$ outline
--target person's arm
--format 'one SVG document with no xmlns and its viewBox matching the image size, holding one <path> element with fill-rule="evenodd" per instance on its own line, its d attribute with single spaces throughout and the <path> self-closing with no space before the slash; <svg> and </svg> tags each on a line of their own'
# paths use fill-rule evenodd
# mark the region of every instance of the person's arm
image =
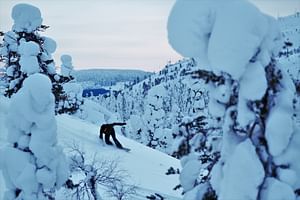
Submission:
<svg viewBox="0 0 300 200">
<path fill-rule="evenodd" d="M 126 125 L 126 123 L 116 122 L 118 123 L 114 123 L 111 125 L 116 126 L 121 126 Z"/>
</svg>

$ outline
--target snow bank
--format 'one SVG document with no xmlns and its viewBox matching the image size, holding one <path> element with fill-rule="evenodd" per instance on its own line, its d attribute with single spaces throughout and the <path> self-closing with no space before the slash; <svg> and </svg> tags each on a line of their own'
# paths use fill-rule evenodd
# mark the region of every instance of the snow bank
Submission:
<svg viewBox="0 0 300 200">
<path fill-rule="evenodd" d="M 23 4 L 18 4 L 14 6 L 12 11 L 12 15 L 11 15 L 14 21 L 13 30 L 19 32 L 24 32 L 22 31 L 29 33 L 34 31 L 39 27 L 41 26 L 42 22 L 41 14 L 40 10 L 36 7 L 28 4 L 22 3 Z"/>
</svg>

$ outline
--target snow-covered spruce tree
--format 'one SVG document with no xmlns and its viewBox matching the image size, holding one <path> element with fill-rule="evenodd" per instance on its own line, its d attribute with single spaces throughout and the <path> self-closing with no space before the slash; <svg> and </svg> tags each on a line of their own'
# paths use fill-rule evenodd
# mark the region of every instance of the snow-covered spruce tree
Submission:
<svg viewBox="0 0 300 200">
<path fill-rule="evenodd" d="M 55 70 L 55 64 L 51 54 L 55 53 L 56 47 L 56 42 L 52 39 L 48 37 L 42 36 L 38 33 L 41 31 L 45 31 L 48 27 L 42 24 L 41 12 L 38 8 L 28 4 L 18 4 L 13 7 L 12 16 L 14 23 L 11 30 L 4 34 L 3 43 L 1 43 L 0 56 L 0 61 L 5 62 L 7 87 L 5 93 L 6 96 L 10 97 L 20 89 L 25 78 L 34 73 L 42 73 L 48 76 L 52 82 L 53 88 L 52 90 L 55 96 L 55 101 L 57 105 L 59 101 L 63 101 L 66 96 L 60 84 L 67 81 L 63 77 L 57 74 Z"/>
<path fill-rule="evenodd" d="M 299 153 L 300 137 L 300 130 L 294 119 L 293 99 L 295 98 L 295 86 L 284 70 L 280 69 L 273 57 L 276 56 L 281 46 L 280 35 L 276 20 L 262 13 L 254 6 L 247 1 L 228 1 L 222 2 L 214 0 L 206 1 L 191 1 L 177 0 L 170 14 L 168 26 L 169 41 L 173 48 L 184 56 L 195 57 L 198 62 L 198 66 L 202 68 L 195 76 L 208 82 L 211 88 L 212 97 L 209 103 L 210 113 L 223 119 L 223 134 L 220 158 L 210 172 L 210 180 L 205 184 L 185 188 L 185 199 L 205 199 L 209 198 L 228 199 L 296 199 L 299 194 L 300 182 L 300 163 L 296 158 Z M 199 172 L 182 177 L 181 181 L 193 180 L 191 176 L 199 176 Z"/>
<path fill-rule="evenodd" d="M 65 156 L 61 148 L 57 144 L 57 129 L 54 110 L 54 97 L 51 91 L 52 85 L 48 77 L 42 74 L 37 73 L 25 79 L 23 86 L 11 99 L 10 110 L 7 117 L 8 137 L 8 141 L 9 145 L 2 151 L 2 172 L 6 183 L 7 189 L 3 200 L 12 200 L 16 199 L 29 200 L 46 200 L 55 199 L 55 190 L 60 188 L 65 182 L 69 176 L 68 167 Z"/>
<path fill-rule="evenodd" d="M 74 77 L 74 72 L 72 62 L 72 57 L 69 55 L 62 55 L 61 58 L 62 63 L 61 68 L 61 75 L 57 85 L 56 84 L 57 89 L 55 93 L 53 94 L 57 95 L 56 100 L 56 112 L 60 114 L 62 113 L 66 113 L 73 114 L 80 110 L 80 107 L 83 103 L 82 92 L 83 90 L 80 84 L 76 82 L 76 81 Z"/>
</svg>

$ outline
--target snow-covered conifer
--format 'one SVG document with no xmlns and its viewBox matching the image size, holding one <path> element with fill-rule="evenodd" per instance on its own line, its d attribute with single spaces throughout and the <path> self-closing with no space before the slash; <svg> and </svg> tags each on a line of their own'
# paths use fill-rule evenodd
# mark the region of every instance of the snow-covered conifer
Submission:
<svg viewBox="0 0 300 200">
<path fill-rule="evenodd" d="M 61 68 L 61 75 L 58 81 L 59 84 L 56 84 L 57 91 L 53 93 L 56 97 L 56 110 L 58 114 L 64 113 L 73 114 L 77 112 L 80 108 L 80 107 L 83 103 L 82 94 L 83 89 L 79 83 L 77 83 L 73 75 L 74 74 L 72 62 L 72 57 L 69 55 L 62 55 L 61 58 L 62 63 Z"/>
<path fill-rule="evenodd" d="M 71 76 L 72 77 L 74 78 L 74 74 L 73 67 L 74 69 L 72 62 L 72 57 L 69 55 L 62 55 L 61 58 L 61 63 L 62 61 L 61 68 L 61 72 L 62 76 L 71 78 L 72 80 Z"/>
<path fill-rule="evenodd" d="M 66 159 L 61 147 L 57 146 L 57 128 L 54 109 L 54 97 L 51 91 L 52 87 L 50 79 L 46 76 L 40 73 L 36 73 L 26 78 L 21 89 L 11 98 L 10 110 L 7 117 L 8 137 L 7 139 L 9 144 L 3 151 L 4 156 L 2 170 L 3 176 L 6 182 L 7 190 L 4 199 L 7 200 L 19 199 L 28 200 L 46 200 L 55 198 L 55 190 L 60 188 L 65 182 L 69 175 Z"/>
<path fill-rule="evenodd" d="M 3 42 L 0 49 L 0 61 L 5 62 L 6 74 L 6 88 L 5 95 L 10 97 L 21 88 L 24 80 L 30 75 L 36 73 L 42 73 L 48 76 L 52 83 L 52 90 L 55 96 L 55 101 L 56 105 L 68 98 L 67 97 L 60 83 L 69 81 L 71 79 L 66 79 L 56 73 L 54 59 L 53 61 L 52 55 L 56 49 L 56 42 L 51 38 L 39 35 L 39 31 L 47 29 L 48 27 L 42 24 L 42 19 L 40 10 L 36 7 L 31 5 L 22 3 L 14 6 L 12 10 L 12 17 L 14 21 L 12 28 L 12 30 L 4 34 Z M 58 106 L 56 106 L 56 111 L 58 114 Z"/>
<path fill-rule="evenodd" d="M 210 168 L 208 180 L 195 186 L 187 184 L 186 180 L 191 180 L 191 174 L 184 173 L 192 165 L 184 165 L 181 181 L 185 188 L 185 199 L 247 199 L 296 199 L 296 194 L 300 187 L 300 182 L 292 177 L 299 177 L 300 171 L 300 163 L 294 159 L 297 151 L 299 152 L 300 133 L 293 116 L 293 100 L 295 96 L 295 87 L 293 83 L 283 70 L 279 67 L 273 57 L 277 55 L 280 45 L 280 34 L 275 19 L 260 12 L 257 8 L 247 1 L 232 1 L 228 2 L 212 1 L 190 1 L 178 0 L 175 4 L 169 17 L 168 27 L 169 41 L 173 48 L 183 55 L 189 57 L 193 57 L 198 61 L 198 65 L 201 69 L 194 76 L 205 81 L 209 84 L 211 96 L 209 103 L 209 110 L 212 115 L 223 119 L 223 134 L 220 158 L 218 162 Z M 198 177 L 201 173 L 199 165 L 195 172 L 193 176 Z M 200 156 L 194 159 L 199 161 Z"/>
</svg>

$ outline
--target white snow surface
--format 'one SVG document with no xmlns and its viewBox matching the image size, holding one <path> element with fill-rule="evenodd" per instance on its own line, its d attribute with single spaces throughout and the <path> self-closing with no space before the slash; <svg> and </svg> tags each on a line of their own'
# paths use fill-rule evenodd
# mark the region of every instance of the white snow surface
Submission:
<svg viewBox="0 0 300 200">
<path fill-rule="evenodd" d="M 36 7 L 28 4 L 22 3 L 14 6 L 13 8 L 11 17 L 12 17 L 14 21 L 13 30 L 18 32 L 22 32 L 23 31 L 29 33 L 34 31 L 39 27 L 41 26 L 42 22 L 41 14 L 40 10 Z"/>
<path fill-rule="evenodd" d="M 268 41 L 267 38 L 278 39 L 275 37 L 267 37 L 270 31 L 279 30 L 274 19 L 261 13 L 257 8 L 246 0 L 234 1 L 219 1 L 215 0 L 207 1 L 195 1 L 177 0 L 170 14 L 168 22 L 168 34 L 169 42 L 176 51 L 186 57 L 193 57 L 202 62 L 200 65 L 204 63 L 210 66 L 213 71 L 218 74 L 222 71 L 230 74 L 233 78 L 238 80 L 245 71 L 246 67 L 251 59 L 258 51 L 262 44 L 264 48 L 262 53 L 267 54 L 271 54 L 274 48 L 273 43 Z M 277 36 L 277 33 L 272 33 L 273 35 Z"/>
</svg>

